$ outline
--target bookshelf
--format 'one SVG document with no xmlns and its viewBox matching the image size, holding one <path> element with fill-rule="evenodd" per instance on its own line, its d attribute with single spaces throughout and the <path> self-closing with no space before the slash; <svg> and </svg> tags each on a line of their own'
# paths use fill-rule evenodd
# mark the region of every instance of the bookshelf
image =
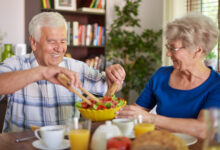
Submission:
<svg viewBox="0 0 220 150">
<path fill-rule="evenodd" d="M 63 15 L 67 22 L 73 23 L 74 22 L 78 22 L 79 25 L 83 25 L 87 26 L 89 23 L 92 27 L 95 24 L 102 27 L 104 31 L 106 30 L 106 26 L 105 22 L 106 18 L 106 14 L 105 11 L 101 10 L 97 11 L 89 11 L 91 10 L 85 8 L 86 6 L 85 7 L 86 0 L 76 0 L 76 8 L 78 8 L 74 11 L 66 10 L 58 10 L 54 9 L 54 2 L 55 1 L 51 0 L 51 4 L 52 8 L 46 9 L 48 8 L 42 8 L 41 0 L 27 0 L 29 1 L 25 1 L 25 14 L 26 20 L 25 24 L 26 26 L 26 30 L 27 30 L 29 21 L 36 14 L 45 11 L 55 11 L 60 13 Z M 73 58 L 76 59 L 84 61 L 89 58 L 95 58 L 96 56 L 105 55 L 105 36 L 105 32 L 101 33 L 104 34 L 103 38 L 104 42 L 101 44 L 96 44 L 98 45 L 93 44 L 93 41 L 91 41 L 91 44 L 78 44 L 73 45 L 73 43 L 68 43 L 67 53 L 70 53 Z M 29 44 L 28 38 L 28 30 L 25 35 L 26 35 L 25 40 L 26 38 L 26 43 Z M 92 31 L 90 32 L 93 32 L 93 28 Z M 29 45 L 27 46 L 30 47 Z"/>
</svg>

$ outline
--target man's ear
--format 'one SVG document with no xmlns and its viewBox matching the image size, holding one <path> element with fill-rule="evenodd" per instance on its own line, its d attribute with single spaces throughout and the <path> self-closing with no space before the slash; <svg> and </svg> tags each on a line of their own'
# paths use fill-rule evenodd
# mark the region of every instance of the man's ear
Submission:
<svg viewBox="0 0 220 150">
<path fill-rule="evenodd" d="M 199 46 L 198 48 L 197 46 L 196 52 L 195 50 L 193 58 L 200 57 L 205 54 L 203 54 L 203 49 Z"/>
<path fill-rule="evenodd" d="M 29 39 L 31 46 L 32 50 L 35 51 L 36 49 L 36 44 L 37 44 L 34 38 L 33 39 L 33 35 L 32 37 L 30 34 Z"/>
</svg>

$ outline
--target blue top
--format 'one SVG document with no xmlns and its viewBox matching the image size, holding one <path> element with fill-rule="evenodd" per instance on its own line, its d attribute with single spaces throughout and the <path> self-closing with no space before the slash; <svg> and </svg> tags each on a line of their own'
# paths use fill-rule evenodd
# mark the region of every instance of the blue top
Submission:
<svg viewBox="0 0 220 150">
<path fill-rule="evenodd" d="M 211 73 L 208 79 L 204 83 L 197 87 L 193 89 L 189 90 L 184 90 L 176 89 L 172 88 L 169 84 L 170 76 L 174 68 L 171 66 L 167 67 L 162 67 L 157 70 L 147 83 L 144 89 L 141 93 L 136 102 L 139 105 L 146 108 L 151 109 L 157 104 L 156 112 L 161 115 L 169 117 L 184 118 L 197 118 L 198 115 L 201 109 L 204 109 L 212 107 L 216 107 L 220 108 L 220 75 L 211 68 Z"/>
</svg>

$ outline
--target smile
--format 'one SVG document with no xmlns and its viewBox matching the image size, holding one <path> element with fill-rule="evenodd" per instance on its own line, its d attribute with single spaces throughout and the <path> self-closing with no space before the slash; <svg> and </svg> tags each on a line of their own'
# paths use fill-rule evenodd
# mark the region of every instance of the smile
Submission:
<svg viewBox="0 0 220 150">
<path fill-rule="evenodd" d="M 60 54 L 51 54 L 51 56 L 55 58 L 59 58 L 60 56 Z"/>
</svg>

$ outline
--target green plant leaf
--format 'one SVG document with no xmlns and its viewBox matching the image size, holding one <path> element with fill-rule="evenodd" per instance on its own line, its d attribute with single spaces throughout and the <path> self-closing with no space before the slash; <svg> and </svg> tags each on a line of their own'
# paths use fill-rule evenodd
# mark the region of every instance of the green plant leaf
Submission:
<svg viewBox="0 0 220 150">
<path fill-rule="evenodd" d="M 134 29 L 138 27 L 141 28 L 140 23 L 140 19 L 136 17 L 138 17 L 138 9 L 140 5 L 141 0 L 125 0 L 126 2 L 125 6 L 120 9 L 119 6 L 115 6 L 115 11 L 117 16 L 111 25 L 110 30 L 107 34 L 106 49 L 106 55 L 108 60 L 113 62 L 121 64 L 124 68 L 126 72 L 125 84 L 122 90 L 125 99 L 129 99 L 128 97 L 130 90 L 134 90 L 139 93 L 141 92 L 150 76 L 160 67 L 161 63 L 161 48 L 157 45 L 159 45 L 158 41 L 161 40 L 162 30 L 155 31 L 151 29 L 143 29 L 143 32 L 141 34 L 137 34 Z"/>
</svg>

